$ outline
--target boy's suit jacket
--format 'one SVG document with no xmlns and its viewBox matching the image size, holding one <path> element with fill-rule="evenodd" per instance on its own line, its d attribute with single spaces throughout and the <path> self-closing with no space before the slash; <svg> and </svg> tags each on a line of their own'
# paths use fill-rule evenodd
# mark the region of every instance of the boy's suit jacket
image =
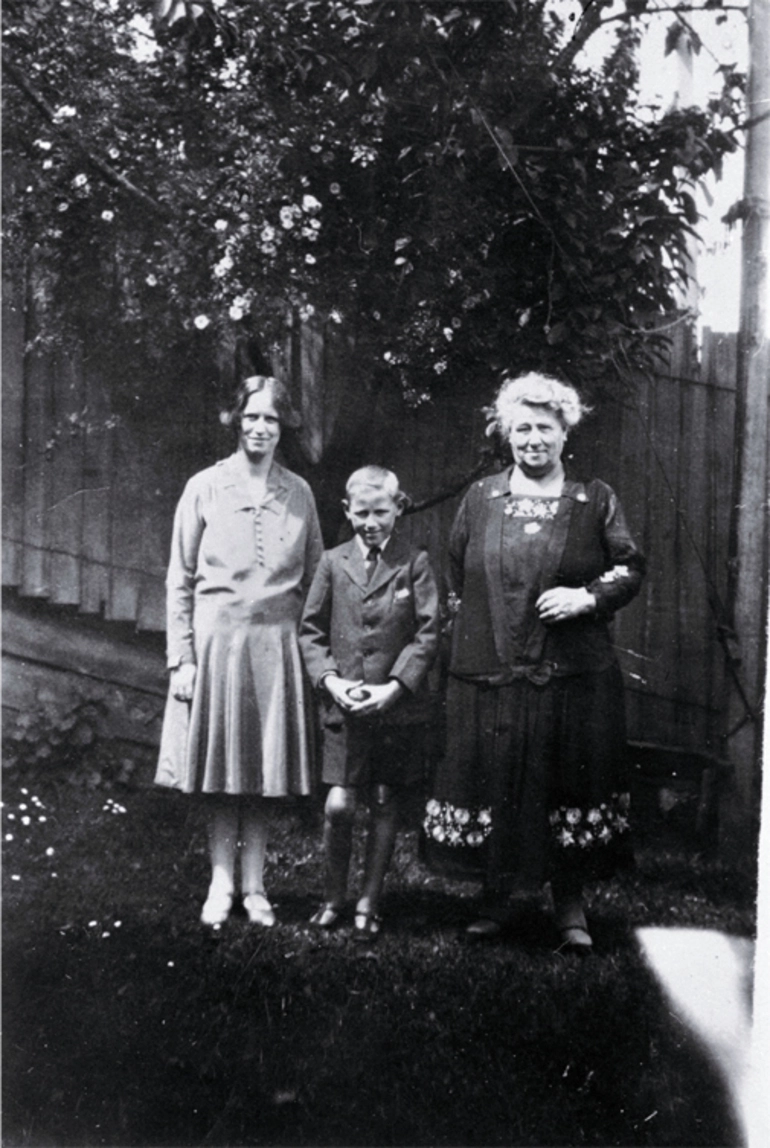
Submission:
<svg viewBox="0 0 770 1148">
<path fill-rule="evenodd" d="M 334 670 L 342 677 L 381 685 L 391 677 L 397 678 L 408 691 L 381 720 L 398 724 L 423 721 L 429 717 L 429 695 L 425 678 L 437 654 L 439 631 L 438 592 L 427 553 L 392 534 L 369 583 L 363 554 L 355 538 L 323 554 L 307 597 L 300 632 L 300 646 L 313 685 L 318 687 L 324 672 Z"/>
</svg>

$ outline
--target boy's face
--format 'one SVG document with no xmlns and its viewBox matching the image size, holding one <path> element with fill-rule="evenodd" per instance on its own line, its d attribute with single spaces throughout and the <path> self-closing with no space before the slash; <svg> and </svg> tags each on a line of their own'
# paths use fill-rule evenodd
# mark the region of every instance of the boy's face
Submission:
<svg viewBox="0 0 770 1148">
<path fill-rule="evenodd" d="M 396 521 L 402 512 L 402 506 L 389 494 L 377 488 L 354 488 L 344 511 L 355 532 L 360 535 L 369 547 L 376 546 L 381 547 L 390 536 L 394 528 Z"/>
</svg>

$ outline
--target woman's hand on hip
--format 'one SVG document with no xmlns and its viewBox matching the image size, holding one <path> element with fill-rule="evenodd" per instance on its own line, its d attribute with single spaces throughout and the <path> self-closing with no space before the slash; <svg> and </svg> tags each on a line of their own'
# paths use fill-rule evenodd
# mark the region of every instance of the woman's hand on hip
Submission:
<svg viewBox="0 0 770 1148">
<path fill-rule="evenodd" d="M 182 701 L 191 701 L 193 695 L 197 671 L 195 663 L 182 663 L 171 672 L 170 683 L 171 692 L 176 699 Z"/>
<path fill-rule="evenodd" d="M 560 622 L 572 619 L 584 614 L 592 613 L 596 606 L 596 598 L 584 587 L 576 588 L 556 587 L 542 593 L 537 601 L 536 606 L 541 621 L 548 624 Z"/>
</svg>

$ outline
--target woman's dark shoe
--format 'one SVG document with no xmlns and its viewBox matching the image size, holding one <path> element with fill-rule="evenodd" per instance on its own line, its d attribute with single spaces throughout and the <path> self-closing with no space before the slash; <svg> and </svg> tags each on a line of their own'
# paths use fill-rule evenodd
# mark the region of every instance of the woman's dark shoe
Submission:
<svg viewBox="0 0 770 1148">
<path fill-rule="evenodd" d="M 342 917 L 342 913 L 332 904 L 327 902 L 322 904 L 309 920 L 309 924 L 315 927 L 328 931 L 335 929 L 341 923 Z"/>
<path fill-rule="evenodd" d="M 498 921 L 491 918 L 480 918 L 466 927 L 465 934 L 469 939 L 480 940 L 486 940 L 498 937 L 502 931 L 502 924 Z"/>
<path fill-rule="evenodd" d="M 577 926 L 567 926 L 559 929 L 559 934 L 561 938 L 561 943 L 556 951 L 576 953 L 583 955 L 589 954 L 593 948 L 593 941 L 587 929 Z"/>
<path fill-rule="evenodd" d="M 381 917 L 375 913 L 370 911 L 360 911 L 356 910 L 354 922 L 353 936 L 355 940 L 360 942 L 369 943 L 376 941 L 381 931 L 382 923 Z"/>
</svg>

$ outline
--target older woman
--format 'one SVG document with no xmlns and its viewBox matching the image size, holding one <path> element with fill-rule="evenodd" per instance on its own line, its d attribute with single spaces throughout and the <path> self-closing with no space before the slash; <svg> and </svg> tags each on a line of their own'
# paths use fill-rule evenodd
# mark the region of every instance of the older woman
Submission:
<svg viewBox="0 0 770 1148">
<path fill-rule="evenodd" d="M 314 499 L 306 482 L 273 460 L 282 428 L 297 424 L 283 385 L 271 377 L 253 376 L 242 383 L 233 408 L 222 417 L 238 434 L 237 452 L 189 479 L 176 511 L 168 576 L 168 662 L 171 674 L 156 783 L 190 793 L 203 794 L 210 808 L 209 837 L 212 877 L 201 918 L 206 925 L 219 925 L 227 919 L 234 899 L 236 851 L 240 843 L 241 892 L 249 920 L 269 927 L 276 919 L 264 892 L 263 871 L 267 841 L 269 800 L 311 792 L 310 717 L 296 632 L 305 596 L 323 548 Z"/>
<path fill-rule="evenodd" d="M 612 615 L 639 592 L 644 562 L 629 532 L 616 494 L 602 481 L 578 482 L 566 477 L 561 458 L 568 433 L 585 411 L 574 388 L 542 375 L 530 374 L 503 383 L 490 414 L 494 428 L 510 443 L 514 465 L 501 473 L 474 483 L 462 501 L 451 533 L 449 562 L 450 610 L 455 611 L 447 707 L 447 749 L 424 820 L 429 858 L 451 871 L 483 873 L 485 895 L 479 919 L 469 926 L 469 935 L 486 938 L 500 932 L 511 892 L 532 890 L 550 878 L 561 944 L 587 952 L 592 944 L 582 904 L 582 886 L 589 876 L 609 875 L 624 851 L 628 829 L 623 686 L 608 627 Z"/>
</svg>

